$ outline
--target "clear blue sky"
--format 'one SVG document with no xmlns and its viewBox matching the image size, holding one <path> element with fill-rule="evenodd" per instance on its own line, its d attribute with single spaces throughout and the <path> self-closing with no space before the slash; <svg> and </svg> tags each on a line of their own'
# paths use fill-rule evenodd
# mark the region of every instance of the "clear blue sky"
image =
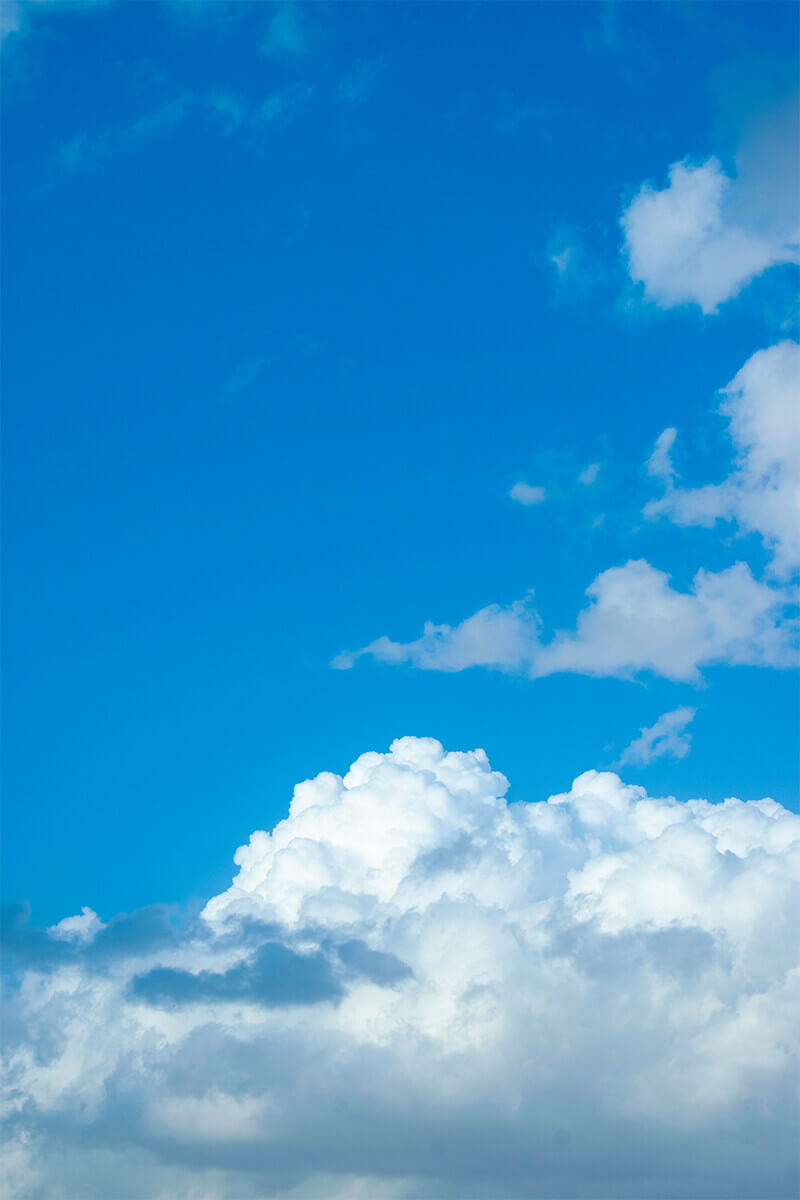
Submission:
<svg viewBox="0 0 800 1200">
<path fill-rule="evenodd" d="M 645 181 L 665 189 L 669 164 L 717 157 L 729 174 L 751 118 L 783 102 L 794 77 L 799 14 L 794 4 L 598 5 L 240 5 L 125 3 L 29 6 L 8 41 L 4 70 L 4 893 L 31 901 L 35 920 L 48 923 L 89 904 L 103 917 L 150 902 L 195 900 L 228 883 L 232 848 L 285 814 L 293 783 L 407 734 L 430 735 L 455 748 L 484 747 L 520 799 L 541 800 L 590 767 L 608 767 L 665 712 L 693 707 L 691 751 L 623 768 L 654 795 L 772 797 L 795 807 L 797 692 L 792 670 L 724 661 L 701 667 L 699 682 L 641 670 L 631 679 L 466 668 L 447 672 L 361 658 L 348 672 L 330 668 L 332 658 L 385 635 L 401 643 L 418 638 L 425 621 L 455 625 L 488 604 L 510 605 L 532 590 L 545 630 L 571 629 L 599 572 L 644 558 L 685 592 L 699 568 L 717 572 L 741 560 L 772 588 L 768 550 L 756 534 L 643 519 L 642 506 L 660 491 L 644 466 L 662 429 L 678 428 L 677 466 L 692 484 L 725 479 L 732 460 L 717 396 L 750 356 L 794 332 L 792 267 L 772 266 L 706 314 L 697 303 L 649 302 L 627 271 L 620 219 Z M 542 504 L 518 505 L 507 493 L 518 480 L 546 489 Z M 590 463 L 602 464 L 592 485 L 576 482 Z M 571 248 L 563 274 L 552 258 Z"/>
</svg>

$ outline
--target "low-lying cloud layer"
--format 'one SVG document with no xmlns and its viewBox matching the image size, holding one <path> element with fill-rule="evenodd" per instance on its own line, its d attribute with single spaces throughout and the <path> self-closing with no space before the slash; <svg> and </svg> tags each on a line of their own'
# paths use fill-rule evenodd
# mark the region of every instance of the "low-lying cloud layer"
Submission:
<svg viewBox="0 0 800 1200">
<path fill-rule="evenodd" d="M 800 969 L 794 923 L 800 878 L 800 819 L 773 802 L 654 799 L 611 774 L 588 771 L 567 792 L 538 803 L 506 802 L 507 783 L 481 752 L 447 753 L 432 739 L 402 738 L 386 753 L 363 754 L 344 777 L 325 773 L 296 787 L 288 818 L 237 850 L 234 883 L 188 925 L 157 908 L 103 925 L 88 911 L 70 925 L 32 931 L 22 911 L 13 912 L 6 956 L 17 965 L 5 1030 L 6 1194 L 39 1198 L 157 1198 L 354 1197 L 751 1197 L 766 1200 L 793 1194 L 797 1009 Z"/>
</svg>

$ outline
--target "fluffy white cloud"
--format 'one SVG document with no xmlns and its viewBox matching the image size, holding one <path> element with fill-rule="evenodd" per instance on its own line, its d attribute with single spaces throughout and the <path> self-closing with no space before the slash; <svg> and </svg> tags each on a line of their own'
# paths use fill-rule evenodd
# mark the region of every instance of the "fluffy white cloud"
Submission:
<svg viewBox="0 0 800 1200">
<path fill-rule="evenodd" d="M 747 564 L 739 563 L 717 573 L 699 570 L 688 593 L 673 588 L 668 575 L 643 560 L 635 560 L 600 573 L 587 589 L 590 602 L 580 613 L 574 631 L 559 631 L 548 641 L 542 641 L 541 623 L 529 597 L 508 607 L 489 605 L 456 626 L 425 624 L 421 638 L 402 644 L 383 636 L 363 649 L 338 655 L 331 665 L 346 670 L 363 654 L 385 663 L 408 663 L 422 669 L 452 671 L 481 666 L 540 677 L 559 672 L 628 677 L 644 670 L 674 680 L 697 680 L 701 667 L 718 663 L 787 666 L 797 663 L 795 601 L 793 592 L 755 580 Z"/>
<path fill-rule="evenodd" d="M 546 495 L 544 487 L 532 485 L 520 481 L 513 485 L 509 492 L 510 497 L 519 503 L 526 505 L 533 505 L 541 503 L 545 499 Z"/>
<path fill-rule="evenodd" d="M 669 168 L 669 185 L 660 191 L 644 184 L 622 217 L 630 276 L 635 282 L 644 284 L 647 297 L 666 307 L 690 303 L 697 303 L 705 313 L 713 313 L 722 302 L 736 295 L 752 278 L 773 265 L 796 260 L 796 251 L 788 244 L 727 223 L 723 212 L 733 183 L 713 157 L 702 164 L 676 163 Z"/>
<path fill-rule="evenodd" d="M 689 753 L 691 742 L 691 735 L 685 732 L 686 727 L 693 719 L 697 711 L 691 707 L 683 706 L 672 711 L 665 713 L 649 728 L 642 728 L 639 737 L 633 740 L 623 752 L 619 765 L 634 763 L 646 765 L 655 758 L 667 755 L 679 758 L 685 757 Z"/>
<path fill-rule="evenodd" d="M 744 285 L 771 266 L 799 262 L 800 229 L 796 197 L 798 121 L 794 101 L 759 124 L 739 147 L 735 178 L 726 174 L 716 157 L 702 163 L 676 162 L 669 169 L 669 184 L 660 190 L 644 183 L 622 216 L 628 270 L 634 282 L 644 284 L 645 295 L 665 308 L 683 304 L 697 304 L 707 314 L 740 292 Z"/>
<path fill-rule="evenodd" d="M 8 1170 L 17 1196 L 103 1200 L 110 1196 L 234 1200 L 267 1196 L 516 1197 L 784 1197 L 793 1191 L 796 1057 L 794 1031 L 800 974 L 793 916 L 800 894 L 800 819 L 773 802 L 656 800 L 612 774 L 587 771 L 564 793 L 538 803 L 506 803 L 507 783 L 481 752 L 447 753 L 431 739 L 401 738 L 388 753 L 365 753 L 343 777 L 326 773 L 297 786 L 287 818 L 237 851 L 238 876 L 185 933 L 144 944 L 111 922 L 85 947 L 19 928 L 10 945 L 22 965 L 5 1037 Z M 284 991 L 273 991 L 276 963 Z"/>
<path fill-rule="evenodd" d="M 735 456 L 730 475 L 720 483 L 694 488 L 676 487 L 669 453 L 676 433 L 670 429 L 661 434 L 649 462 L 650 473 L 660 476 L 667 484 L 664 496 L 649 502 L 643 511 L 649 519 L 664 515 L 681 525 L 713 525 L 717 519 L 735 520 L 742 532 L 756 532 L 773 555 L 775 569 L 785 574 L 800 567 L 800 345 L 792 341 L 785 341 L 753 354 L 722 393 L 721 412 L 728 418 Z"/>
<path fill-rule="evenodd" d="M 670 166 L 668 187 L 658 190 L 645 182 L 621 217 L 630 278 L 644 285 L 645 294 L 663 307 L 695 303 L 707 314 L 735 295 L 753 278 L 774 265 L 800 261 L 800 234 L 797 199 L 798 155 L 798 126 L 797 107 L 795 98 L 753 125 L 737 151 L 735 178 L 728 175 L 714 156 L 699 165 L 683 161 Z"/>
</svg>

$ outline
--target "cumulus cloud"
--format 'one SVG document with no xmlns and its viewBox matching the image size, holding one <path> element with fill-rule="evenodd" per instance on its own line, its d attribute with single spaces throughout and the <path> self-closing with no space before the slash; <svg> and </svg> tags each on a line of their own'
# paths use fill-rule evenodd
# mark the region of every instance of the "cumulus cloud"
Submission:
<svg viewBox="0 0 800 1200">
<path fill-rule="evenodd" d="M 694 302 L 705 313 L 715 312 L 720 304 L 738 294 L 749 281 L 772 266 L 800 261 L 800 217 L 797 198 L 798 161 L 798 119 L 795 99 L 754 125 L 738 149 L 735 175 L 729 175 L 715 156 L 695 165 L 686 159 L 669 167 L 667 187 L 658 189 L 645 182 L 622 215 L 625 249 L 630 277 L 644 286 L 646 296 L 665 308 Z"/>
<path fill-rule="evenodd" d="M 719 572 L 698 571 L 688 593 L 672 587 L 669 576 L 643 560 L 634 560 L 601 573 L 586 590 L 590 603 L 579 613 L 574 631 L 558 631 L 547 641 L 542 640 L 541 623 L 530 596 L 507 607 L 490 604 L 456 626 L 425 624 L 421 638 L 403 644 L 383 636 L 360 650 L 339 655 L 331 664 L 338 669 L 348 669 L 363 655 L 391 665 L 405 663 L 427 670 L 459 671 L 475 665 L 524 674 L 535 678 L 566 671 L 599 676 L 631 677 L 643 671 L 674 680 L 698 680 L 701 667 L 722 663 L 788 667 L 798 662 L 796 600 L 793 591 L 756 580 L 746 564 L 740 563 Z"/>
<path fill-rule="evenodd" d="M 665 495 L 646 504 L 644 515 L 652 519 L 663 515 L 680 525 L 711 526 L 719 519 L 735 521 L 741 531 L 757 533 L 773 556 L 775 570 L 784 575 L 800 567 L 800 345 L 788 340 L 754 353 L 722 392 L 721 413 L 727 417 L 735 455 L 731 472 L 722 482 L 694 488 L 676 487 L 669 453 L 676 431 L 667 429 L 659 438 L 647 468 L 666 483 Z"/>
<path fill-rule="evenodd" d="M 686 726 L 693 720 L 697 710 L 684 706 L 663 714 L 651 727 L 641 729 L 640 736 L 632 741 L 624 751 L 620 759 L 619 766 L 634 762 L 645 766 L 653 759 L 667 755 L 682 759 L 688 754 L 691 744 L 691 735 L 685 732 Z"/>
<path fill-rule="evenodd" d="M 533 486 L 521 481 L 512 486 L 509 492 L 510 497 L 519 503 L 525 505 L 533 505 L 541 503 L 545 499 L 546 495 L 545 488 L 541 486 Z"/>
<path fill-rule="evenodd" d="M 770 800 L 716 804 L 651 797 L 612 774 L 587 771 L 567 791 L 542 802 L 506 802 L 507 782 L 480 751 L 448 753 L 433 739 L 400 738 L 387 753 L 364 753 L 343 777 L 326 772 L 296 787 L 287 818 L 238 849 L 233 884 L 172 942 L 126 944 L 113 959 L 72 941 L 69 958 L 25 955 L 10 995 L 4 1042 L 7 1175 L 15 1196 L 107 1200 L 108 1195 L 179 1200 L 317 1196 L 417 1198 L 498 1197 L 737 1197 L 768 1200 L 792 1194 L 795 1181 L 795 1023 L 800 971 L 793 916 L 800 895 L 800 819 Z M 283 996 L 269 989 L 288 965 Z"/>
</svg>

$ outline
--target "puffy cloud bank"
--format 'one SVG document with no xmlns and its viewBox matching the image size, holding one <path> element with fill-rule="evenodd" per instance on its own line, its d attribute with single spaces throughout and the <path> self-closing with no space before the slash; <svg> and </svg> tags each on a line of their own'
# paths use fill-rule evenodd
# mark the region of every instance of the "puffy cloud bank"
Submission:
<svg viewBox="0 0 800 1200">
<path fill-rule="evenodd" d="M 506 802 L 507 783 L 481 752 L 447 753 L 432 739 L 402 738 L 388 752 L 363 754 L 344 777 L 325 773 L 296 787 L 288 817 L 236 851 L 237 876 L 188 926 L 155 908 L 102 925 L 89 911 L 50 930 L 31 930 L 23 912 L 11 913 L 5 955 L 17 967 L 5 1029 L 6 1195 L 89 1200 L 112 1197 L 241 1200 L 258 1197 L 475 1197 L 782 1198 L 795 1193 L 796 1024 L 800 975 L 795 921 L 800 877 L 800 819 L 769 799 L 752 802 L 655 799 L 611 774 L 587 771 L 566 792 L 539 803 Z"/>
</svg>

